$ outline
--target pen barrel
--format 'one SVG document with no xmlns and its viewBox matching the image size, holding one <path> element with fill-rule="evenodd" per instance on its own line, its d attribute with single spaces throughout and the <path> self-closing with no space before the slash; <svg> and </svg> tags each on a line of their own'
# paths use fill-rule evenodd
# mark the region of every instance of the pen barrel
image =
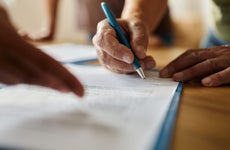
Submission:
<svg viewBox="0 0 230 150">
<path fill-rule="evenodd" d="M 113 14 L 106 3 L 104 2 L 102 2 L 101 5 L 103 11 L 106 17 L 107 18 L 110 25 L 111 26 L 112 26 L 114 30 L 115 30 L 118 37 L 119 42 L 123 44 L 127 47 L 133 52 L 128 40 L 127 39 L 120 26 L 116 20 L 115 16 Z M 141 69 L 141 66 L 138 60 L 138 59 L 134 53 L 133 53 L 134 57 L 134 60 L 132 64 L 135 70 L 139 69 L 140 67 Z"/>
<path fill-rule="evenodd" d="M 139 70 L 137 69 L 141 68 L 141 66 L 139 62 L 139 61 L 135 55 L 134 56 L 134 60 L 132 64 L 135 70 Z"/>
<path fill-rule="evenodd" d="M 111 24 L 110 24 L 115 30 L 117 34 L 119 42 L 123 44 L 127 47 L 133 52 L 132 49 L 130 44 L 129 43 L 127 39 L 122 31 L 123 30 L 119 27 L 121 26 L 114 26 Z M 134 57 L 134 60 L 132 64 L 135 70 L 139 69 L 141 66 L 138 59 L 134 53 L 133 53 Z"/>
</svg>

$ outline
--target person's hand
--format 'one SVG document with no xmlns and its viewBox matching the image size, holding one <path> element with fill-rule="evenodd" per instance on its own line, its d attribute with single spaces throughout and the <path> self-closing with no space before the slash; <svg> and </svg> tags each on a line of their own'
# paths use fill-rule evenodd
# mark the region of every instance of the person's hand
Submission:
<svg viewBox="0 0 230 150">
<path fill-rule="evenodd" d="M 118 73 L 129 73 L 134 72 L 133 66 L 131 65 L 134 59 L 134 56 L 131 50 L 124 45 L 119 42 L 115 30 L 108 24 L 107 20 L 102 20 L 104 21 L 99 22 L 96 35 L 93 38 L 93 43 L 95 46 L 97 50 L 97 54 L 100 62 L 103 66 L 112 71 Z M 154 67 L 155 66 L 155 62 L 151 56 L 147 56 L 146 53 L 147 48 L 148 44 L 148 37 L 147 30 L 144 25 L 143 23 L 138 20 L 132 19 L 128 20 L 118 20 L 118 21 L 129 40 L 133 51 L 135 55 L 139 58 L 141 65 L 143 69 L 150 69 Z"/>
<path fill-rule="evenodd" d="M 54 30 L 52 29 L 47 28 L 43 28 L 39 31 L 34 33 L 28 33 L 21 30 L 18 31 L 18 32 L 21 36 L 23 38 L 26 40 L 33 41 L 46 41 L 53 40 L 54 38 Z"/>
<path fill-rule="evenodd" d="M 179 81 L 188 81 L 196 79 L 202 79 L 201 81 L 204 86 L 217 86 L 230 83 L 230 47 L 228 46 L 217 46 L 219 47 L 214 47 L 206 49 L 201 49 L 189 50 L 170 63 L 163 69 L 162 69 L 160 73 L 160 77 L 173 77 L 174 80 Z"/>
<path fill-rule="evenodd" d="M 83 96 L 83 88 L 80 82 L 66 69 L 58 62 L 45 54 L 43 52 L 27 43 L 23 43 L 22 41 L 11 39 L 13 44 L 6 46 L 0 45 L 0 82 L 6 84 L 12 85 L 21 83 L 39 85 L 48 87 L 64 92 L 73 92 L 79 96 Z"/>
<path fill-rule="evenodd" d="M 76 95 L 83 96 L 84 92 L 83 86 L 81 84 L 78 79 L 77 79 L 65 68 L 58 62 L 52 58 L 30 44 L 26 42 L 17 34 L 12 25 L 4 9 L 0 7 L 0 27 L 1 31 L 0 38 L 0 82 L 6 84 L 12 85 L 22 83 L 38 85 L 49 87 L 60 91 L 67 92 L 74 92 Z"/>
</svg>

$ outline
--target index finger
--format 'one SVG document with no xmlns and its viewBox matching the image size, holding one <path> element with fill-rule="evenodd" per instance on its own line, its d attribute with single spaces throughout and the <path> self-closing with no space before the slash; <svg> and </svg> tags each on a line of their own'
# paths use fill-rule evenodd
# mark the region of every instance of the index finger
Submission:
<svg viewBox="0 0 230 150">
<path fill-rule="evenodd" d="M 42 69 L 53 78 L 56 78 L 56 80 L 66 87 L 71 91 L 79 96 L 83 96 L 84 92 L 83 86 L 82 85 L 78 79 L 63 66 L 58 62 L 55 60 L 51 59 L 48 57 L 44 57 L 44 63 L 46 63 L 46 67 L 45 68 L 42 61 L 41 65 Z"/>
<path fill-rule="evenodd" d="M 172 77 L 173 74 L 180 71 L 192 66 L 205 60 L 208 59 L 215 57 L 215 53 L 210 49 L 191 49 L 193 50 L 188 50 L 184 53 L 171 62 L 164 68 L 161 70 L 160 75 L 162 77 Z"/>
<path fill-rule="evenodd" d="M 93 42 L 97 49 L 105 51 L 105 52 L 111 56 L 116 59 L 130 64 L 131 63 L 133 62 L 134 58 L 133 54 L 129 48 L 119 42 L 118 38 L 114 29 L 108 24 L 107 20 L 102 20 L 98 25 L 97 32 L 93 39 Z"/>
<path fill-rule="evenodd" d="M 29 77 L 27 82 L 31 84 L 36 84 L 53 88 L 62 91 L 62 89 L 74 92 L 76 94 L 79 96 L 83 96 L 84 92 L 83 86 L 82 85 L 79 80 L 57 61 L 55 60 L 38 49 L 33 47 L 28 44 L 26 48 L 21 51 L 22 57 L 18 58 L 20 62 L 24 64 L 24 68 L 33 72 L 38 73 L 33 77 Z M 49 79 L 48 81 L 46 80 Z"/>
</svg>

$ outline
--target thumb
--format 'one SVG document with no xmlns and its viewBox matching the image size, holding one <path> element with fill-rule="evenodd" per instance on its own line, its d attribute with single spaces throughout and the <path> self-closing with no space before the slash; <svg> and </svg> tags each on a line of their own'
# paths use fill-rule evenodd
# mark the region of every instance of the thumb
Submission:
<svg viewBox="0 0 230 150">
<path fill-rule="evenodd" d="M 135 20 L 133 21 L 131 21 L 129 25 L 130 33 L 131 33 L 130 36 L 130 41 L 132 49 L 136 56 L 140 59 L 142 59 L 146 57 L 146 53 L 148 44 L 148 35 L 147 30 L 145 26 L 141 21 Z"/>
</svg>

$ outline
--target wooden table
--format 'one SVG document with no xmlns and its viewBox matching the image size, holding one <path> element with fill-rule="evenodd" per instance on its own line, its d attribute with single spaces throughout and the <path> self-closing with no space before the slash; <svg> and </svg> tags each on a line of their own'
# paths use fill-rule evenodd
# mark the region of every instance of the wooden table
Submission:
<svg viewBox="0 0 230 150">
<path fill-rule="evenodd" d="M 183 90 L 176 123 L 171 148 L 173 150 L 230 150 L 230 86 L 224 86 L 212 88 L 203 87 L 200 83 L 185 83 Z M 186 48 L 176 47 L 165 47 L 161 48 L 150 48 L 148 52 L 153 55 L 157 63 L 156 68 L 160 69 L 168 63 L 186 50 Z M 60 43 L 59 41 L 54 43 Z M 49 42 L 44 44 L 50 44 Z"/>
<path fill-rule="evenodd" d="M 224 86 L 212 88 L 204 87 L 199 83 L 185 83 L 183 90 L 177 119 L 171 147 L 172 150 L 230 150 L 230 86 Z M 185 48 L 174 47 L 172 48 L 150 48 L 149 54 L 153 55 L 158 63 L 156 68 L 161 68 L 173 59 L 185 51 Z"/>
</svg>

